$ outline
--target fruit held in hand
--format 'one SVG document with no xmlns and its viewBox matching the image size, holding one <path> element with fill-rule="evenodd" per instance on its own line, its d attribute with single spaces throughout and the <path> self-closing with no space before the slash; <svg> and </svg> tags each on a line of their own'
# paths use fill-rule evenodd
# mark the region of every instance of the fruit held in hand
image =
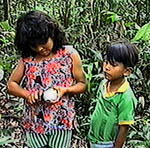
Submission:
<svg viewBox="0 0 150 148">
<path fill-rule="evenodd" d="M 54 101 L 58 100 L 58 93 L 56 89 L 51 88 L 49 89 L 45 91 L 44 90 L 43 97 L 44 101 L 56 102 Z"/>
</svg>

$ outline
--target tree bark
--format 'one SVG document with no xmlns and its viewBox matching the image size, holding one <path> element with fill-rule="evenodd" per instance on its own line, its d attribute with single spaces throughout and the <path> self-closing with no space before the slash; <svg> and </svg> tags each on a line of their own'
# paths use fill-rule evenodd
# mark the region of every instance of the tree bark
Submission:
<svg viewBox="0 0 150 148">
<path fill-rule="evenodd" d="M 10 8 L 9 4 L 9 0 L 3 0 L 4 14 L 4 21 L 8 20 L 9 18 L 9 8 Z"/>
</svg>

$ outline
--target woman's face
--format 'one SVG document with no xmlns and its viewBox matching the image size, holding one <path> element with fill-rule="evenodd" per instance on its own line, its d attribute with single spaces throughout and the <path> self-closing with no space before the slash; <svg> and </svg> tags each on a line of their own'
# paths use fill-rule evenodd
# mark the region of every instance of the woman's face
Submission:
<svg viewBox="0 0 150 148">
<path fill-rule="evenodd" d="M 43 56 L 45 57 L 50 55 L 52 53 L 53 45 L 54 47 L 53 40 L 50 38 L 48 38 L 48 41 L 44 44 L 40 44 L 36 46 L 38 47 L 32 49 L 38 54 L 38 55 Z"/>
</svg>

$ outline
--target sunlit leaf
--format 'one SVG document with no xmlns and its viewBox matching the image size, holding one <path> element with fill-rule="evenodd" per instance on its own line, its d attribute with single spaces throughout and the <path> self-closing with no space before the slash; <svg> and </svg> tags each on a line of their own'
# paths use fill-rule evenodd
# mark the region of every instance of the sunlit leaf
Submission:
<svg viewBox="0 0 150 148">
<path fill-rule="evenodd" d="M 145 100 L 143 96 L 142 96 L 140 97 L 139 98 L 139 102 L 142 106 L 143 109 L 145 105 Z"/>
<path fill-rule="evenodd" d="M 142 40 L 146 41 L 150 40 L 150 24 L 146 24 L 141 28 L 139 29 L 135 36 L 132 40 L 133 41 Z"/>
<path fill-rule="evenodd" d="M 1 65 L 0 66 L 0 82 L 3 78 L 4 74 L 4 72 Z"/>
<path fill-rule="evenodd" d="M 7 137 L 0 137 L 0 146 L 2 146 L 2 145 L 15 142 L 15 140 L 9 139 L 12 137 L 9 136 L 5 136 Z"/>
<path fill-rule="evenodd" d="M 8 31 L 11 30 L 11 26 L 9 25 L 8 20 L 4 22 L 0 22 L 0 26 L 3 27 L 1 28 Z"/>
</svg>

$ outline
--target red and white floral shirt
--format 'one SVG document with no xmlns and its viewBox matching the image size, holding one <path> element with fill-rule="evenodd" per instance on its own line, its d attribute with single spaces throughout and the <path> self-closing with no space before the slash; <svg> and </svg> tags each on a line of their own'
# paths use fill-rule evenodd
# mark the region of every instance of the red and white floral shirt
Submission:
<svg viewBox="0 0 150 148">
<path fill-rule="evenodd" d="M 22 81 L 22 86 L 26 89 L 30 91 L 43 90 L 43 91 L 55 86 L 67 87 L 71 86 L 76 83 L 75 82 L 75 81 L 72 74 L 73 62 L 71 56 L 74 52 L 78 52 L 74 49 L 70 50 L 64 49 L 65 50 L 59 49 L 61 50 L 58 50 L 54 58 L 50 58 L 42 61 L 40 62 L 36 62 L 33 57 L 23 59 L 24 64 L 25 68 L 25 74 Z M 24 115 L 23 119 L 22 124 L 25 130 L 26 131 L 40 133 L 42 134 L 47 133 L 51 130 L 57 129 L 70 130 L 73 128 L 73 123 L 75 115 L 74 104 L 74 97 L 70 95 L 64 95 L 60 100 L 60 101 L 52 105 L 47 103 L 42 102 L 36 105 L 31 105 L 26 102 L 25 103 Z"/>
</svg>

